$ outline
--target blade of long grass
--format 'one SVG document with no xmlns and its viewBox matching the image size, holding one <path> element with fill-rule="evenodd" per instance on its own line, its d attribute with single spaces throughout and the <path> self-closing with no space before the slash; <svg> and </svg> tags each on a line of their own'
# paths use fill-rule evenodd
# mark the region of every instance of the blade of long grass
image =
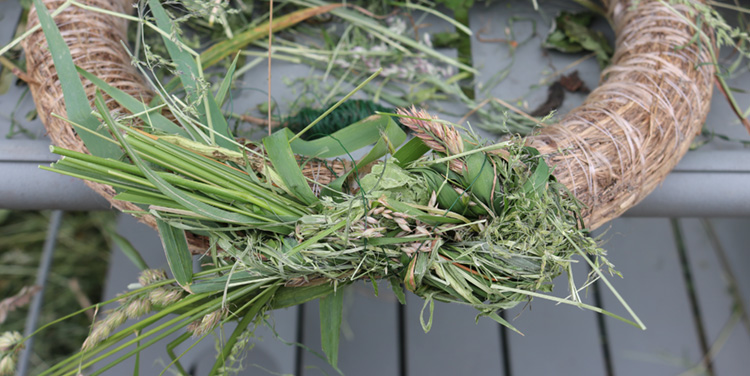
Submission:
<svg viewBox="0 0 750 376">
<path fill-rule="evenodd" d="M 334 368 L 337 368 L 338 353 L 339 349 L 340 330 L 343 313 L 343 300 L 344 292 L 340 288 L 333 293 L 320 298 L 319 309 L 320 319 L 321 341 L 322 350 L 326 355 L 329 362 Z"/>
<path fill-rule="evenodd" d="M 120 235 L 113 231 L 110 231 L 109 234 L 113 241 L 133 264 L 141 270 L 141 271 L 149 269 L 147 264 L 140 254 L 131 243 L 129 240 Z"/>
<path fill-rule="evenodd" d="M 158 28 L 171 37 L 162 34 L 162 38 L 172 62 L 176 65 L 175 69 L 187 93 L 188 100 L 192 103 L 197 102 L 201 96 L 199 85 L 197 80 L 202 74 L 193 56 L 187 51 L 179 46 L 185 44 L 178 34 L 172 30 L 173 24 L 168 15 L 158 0 L 148 0 L 149 6 Z M 198 105 L 196 109 L 199 113 L 204 114 L 203 109 Z M 175 41 L 181 43 L 179 45 Z"/>
<path fill-rule="evenodd" d="M 186 236 L 184 231 L 173 227 L 164 221 L 157 218 L 156 222 L 169 267 L 175 279 L 179 285 L 188 291 L 190 291 L 189 287 L 192 282 L 193 272 L 192 257 L 188 247 Z"/>
<path fill-rule="evenodd" d="M 219 355 L 218 353 L 217 359 L 208 376 L 216 375 L 225 363 L 233 348 L 241 334 L 246 330 L 253 320 L 274 296 L 274 293 L 278 290 L 278 285 L 264 290 L 257 298 L 257 299 L 244 314 L 242 318 L 233 332 L 223 346 Z"/>
<path fill-rule="evenodd" d="M 316 205 L 319 201 L 308 184 L 299 166 L 290 146 L 286 131 L 278 131 L 264 138 L 263 142 L 271 162 L 275 170 L 280 176 L 284 183 L 291 193 L 302 202 L 308 205 Z"/>
<path fill-rule="evenodd" d="M 396 164 L 400 167 L 404 167 L 408 164 L 418 159 L 431 149 L 418 137 L 414 137 L 405 144 L 400 147 L 392 156 L 397 160 Z"/>
<path fill-rule="evenodd" d="M 308 141 L 298 138 L 291 142 L 291 147 L 294 153 L 299 155 L 323 158 L 330 158 L 345 155 L 349 152 L 353 152 L 378 141 L 381 132 L 385 131 L 388 124 L 387 117 L 379 115 L 373 115 L 366 118 L 337 131 L 328 137 L 324 137 Z M 295 135 L 291 131 L 285 128 L 290 139 Z"/>
<path fill-rule="evenodd" d="M 203 102 L 203 106 L 196 105 L 196 109 L 199 115 L 200 122 L 208 125 L 208 130 L 211 141 L 221 146 L 231 149 L 237 149 L 237 144 L 234 142 L 227 123 L 213 95 L 203 92 L 199 81 L 203 79 L 203 74 L 199 59 L 197 62 L 190 53 L 180 46 L 184 44 L 180 39 L 179 35 L 175 34 L 171 39 L 161 35 L 171 59 L 177 67 L 178 74 L 183 85 L 187 92 L 188 101 L 192 103 Z M 163 31 L 170 33 L 172 24 L 166 12 L 158 0 L 150 0 L 149 4 L 158 26 Z M 180 45 L 176 44 L 172 39 L 179 41 Z M 217 133 L 225 137 L 216 137 Z"/>
<path fill-rule="evenodd" d="M 67 116 L 74 122 L 94 132 L 109 138 L 106 129 L 99 129 L 100 121 L 92 115 L 91 106 L 74 64 L 70 51 L 56 25 L 41 0 L 34 0 L 34 4 L 48 44 L 63 91 Z M 79 132 L 78 134 L 90 152 L 94 155 L 116 159 L 123 153 L 116 146 L 86 132 Z"/>
<path fill-rule="evenodd" d="M 106 124 L 121 144 L 133 162 L 142 172 L 150 182 L 168 197 L 182 205 L 197 213 L 221 222 L 236 223 L 240 224 L 256 222 L 246 215 L 234 213 L 191 200 L 186 192 L 168 183 L 145 164 L 136 151 L 132 149 L 122 135 L 108 112 L 101 94 L 98 93 L 95 103 Z"/>
<path fill-rule="evenodd" d="M 240 54 L 238 53 L 233 60 L 216 94 L 216 103 L 221 107 L 225 101 L 233 80 L 237 62 L 239 58 Z"/>
<path fill-rule="evenodd" d="M 290 287 L 282 286 L 276 293 L 271 302 L 272 309 L 281 309 L 291 307 L 326 296 L 333 292 L 334 288 L 331 283 L 323 283 L 318 285 L 299 287 Z M 337 288 L 343 288 L 340 283 Z"/>
<path fill-rule="evenodd" d="M 101 90 L 106 93 L 129 111 L 135 114 L 140 112 L 147 108 L 146 104 L 117 88 L 113 87 L 93 74 L 84 70 L 80 67 L 76 67 L 79 74 L 93 83 Z M 152 113 L 148 115 L 144 114 L 139 117 L 150 126 L 163 132 L 169 134 L 174 134 L 189 137 L 185 129 L 178 126 L 159 113 Z"/>
</svg>

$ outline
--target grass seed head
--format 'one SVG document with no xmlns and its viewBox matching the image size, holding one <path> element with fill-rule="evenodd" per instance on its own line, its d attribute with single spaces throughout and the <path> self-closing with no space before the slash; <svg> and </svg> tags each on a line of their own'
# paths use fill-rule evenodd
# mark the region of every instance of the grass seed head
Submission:
<svg viewBox="0 0 750 376">
<path fill-rule="evenodd" d="M 139 283 L 143 286 L 147 286 L 153 283 L 167 279 L 165 271 L 160 269 L 147 269 L 143 271 L 139 277 Z"/>
<path fill-rule="evenodd" d="M 15 374 L 15 366 L 16 360 L 14 354 L 6 354 L 0 358 L 0 375 L 4 376 L 7 375 L 9 376 Z"/>
<path fill-rule="evenodd" d="M 131 300 L 125 307 L 124 311 L 126 316 L 133 319 L 138 318 L 148 313 L 152 310 L 152 306 L 150 301 L 147 296 L 143 296 Z"/>
<path fill-rule="evenodd" d="M 397 113 L 401 115 L 408 116 L 400 119 L 401 123 L 405 125 L 413 131 L 415 135 L 421 139 L 429 147 L 437 152 L 449 155 L 456 155 L 462 153 L 464 149 L 463 137 L 453 126 L 439 121 L 437 117 L 431 115 L 424 110 L 413 107 L 410 109 L 398 109 Z M 456 172 L 460 173 L 464 168 L 464 163 L 458 159 L 454 159 L 450 161 L 450 168 Z"/>
<path fill-rule="evenodd" d="M 23 337 L 20 332 L 14 331 L 8 331 L 1 334 L 0 337 L 0 354 L 12 351 L 17 345 L 23 341 Z M 17 352 L 22 347 L 20 347 L 15 350 Z"/>
</svg>

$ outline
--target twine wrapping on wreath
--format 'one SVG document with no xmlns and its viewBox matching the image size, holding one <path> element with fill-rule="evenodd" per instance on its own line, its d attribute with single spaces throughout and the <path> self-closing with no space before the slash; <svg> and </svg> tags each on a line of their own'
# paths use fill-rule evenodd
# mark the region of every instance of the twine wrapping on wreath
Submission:
<svg viewBox="0 0 750 376">
<path fill-rule="evenodd" d="M 696 32 L 687 17 L 689 7 L 685 5 L 669 5 L 657 0 L 615 0 L 608 4 L 609 13 L 614 21 L 616 36 L 616 51 L 612 64 L 601 73 L 601 85 L 594 90 L 582 105 L 563 118 L 560 123 L 547 127 L 527 139 L 527 144 L 536 148 L 545 155 L 549 165 L 555 166 L 554 175 L 587 206 L 582 215 L 587 228 L 595 229 L 635 205 L 659 185 L 688 149 L 693 138 L 699 132 L 709 110 L 714 69 L 708 47 L 713 42 L 690 43 Z M 126 38 L 127 23 L 122 19 L 70 6 L 55 18 L 76 64 L 130 95 L 148 100 L 152 95 L 121 44 Z M 41 29 L 24 41 L 29 76 L 35 82 L 29 85 L 40 115 L 54 144 L 74 151 L 85 151 L 85 147 L 68 123 L 49 114 L 66 115 L 62 91 L 44 35 Z M 135 205 L 113 199 L 115 192 L 110 186 L 85 182 L 120 210 L 139 210 Z M 132 0 L 86 0 L 85 4 L 126 13 Z M 189 239 L 194 250 L 207 248 L 200 238 Z M 64 4 L 63 0 L 43 0 L 50 10 Z M 93 101 L 94 85 L 84 79 L 87 96 Z M 33 7 L 29 15 L 29 28 L 39 23 Z M 109 100 L 110 110 L 121 113 L 128 112 Z M 145 216 L 140 220 L 154 227 L 153 217 Z"/>
</svg>

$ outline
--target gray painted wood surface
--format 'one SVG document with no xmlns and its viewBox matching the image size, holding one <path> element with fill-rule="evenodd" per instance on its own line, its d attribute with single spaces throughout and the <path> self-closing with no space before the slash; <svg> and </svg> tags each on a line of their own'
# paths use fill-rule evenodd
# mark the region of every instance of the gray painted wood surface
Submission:
<svg viewBox="0 0 750 376">
<path fill-rule="evenodd" d="M 476 312 L 473 308 L 456 304 L 436 303 L 431 331 L 425 333 L 420 323 L 424 300 L 408 292 L 407 299 L 405 323 L 406 329 L 406 374 L 410 376 L 451 375 L 502 375 L 504 358 L 499 335 L 500 328 L 495 322 L 487 318 L 482 318 L 475 323 Z M 428 316 L 429 307 L 424 313 L 425 322 Z"/>
<path fill-rule="evenodd" d="M 744 270 L 750 263 L 750 259 L 736 260 L 747 255 L 750 224 L 747 220 L 725 220 L 711 221 L 715 227 L 727 227 L 728 233 L 722 234 L 719 244 L 723 250 L 717 250 L 708 233 L 703 221 L 696 219 L 681 219 L 680 223 L 684 236 L 691 269 L 694 276 L 694 290 L 700 304 L 701 318 L 709 344 L 714 348 L 713 367 L 717 375 L 739 375 L 750 371 L 750 331 L 739 318 L 734 295 L 730 290 L 730 277 L 722 265 L 718 252 L 724 252 L 737 262 L 729 265 L 732 275 L 736 277 L 736 286 L 741 294 L 750 288 L 750 283 Z M 740 231 L 731 227 L 736 224 L 744 227 Z M 745 306 L 750 302 L 745 294 L 744 295 Z M 740 239 L 739 245 L 735 239 Z"/>
<path fill-rule="evenodd" d="M 621 219 L 613 220 L 612 225 L 605 236 L 608 240 L 605 245 L 609 252 L 609 258 L 623 275 L 623 279 L 611 278 L 616 288 L 649 329 L 642 331 L 610 317 L 605 320 L 615 373 L 619 376 L 632 375 L 657 375 L 676 374 L 689 369 L 701 359 L 701 353 L 688 299 L 688 295 L 669 219 Z M 613 296 L 604 289 L 602 293 L 604 308 L 623 316 L 628 315 Z"/>
<path fill-rule="evenodd" d="M 393 375 L 399 374 L 399 359 L 401 348 L 399 340 L 398 302 L 386 281 L 380 281 L 378 297 L 374 296 L 373 288 L 369 283 L 359 282 L 347 287 L 344 292 L 344 309 L 341 334 L 338 368 L 346 375 L 360 375 L 364 376 Z M 304 304 L 303 344 L 324 357 L 321 347 L 320 318 L 318 301 Z M 305 351 L 302 355 L 302 375 L 334 375 L 336 372 L 325 360 L 313 353 Z"/>
<path fill-rule="evenodd" d="M 511 323 L 524 333 L 524 337 L 512 332 L 508 333 L 509 342 L 510 366 L 514 375 L 589 375 L 593 376 L 606 374 L 596 314 L 571 306 L 560 305 L 540 299 L 535 299 L 530 306 L 520 305 L 506 313 L 506 317 L 512 319 Z M 564 298 L 568 296 L 567 281 L 564 275 L 556 279 L 553 295 Z M 589 270 L 586 265 L 578 264 L 573 271 L 577 285 L 583 285 Z M 590 291 L 582 291 L 580 295 L 584 303 L 593 304 L 593 299 Z"/>
</svg>

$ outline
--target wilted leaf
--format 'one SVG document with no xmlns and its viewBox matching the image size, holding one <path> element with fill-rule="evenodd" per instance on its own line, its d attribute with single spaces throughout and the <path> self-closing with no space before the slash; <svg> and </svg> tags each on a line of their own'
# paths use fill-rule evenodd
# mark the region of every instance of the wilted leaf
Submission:
<svg viewBox="0 0 750 376">
<path fill-rule="evenodd" d="M 543 44 L 543 47 L 556 50 L 567 53 L 574 53 L 584 51 L 589 51 L 594 52 L 601 67 L 605 66 L 609 63 L 613 50 L 608 41 L 601 32 L 593 30 L 589 27 L 594 19 L 594 14 L 589 12 L 572 13 L 562 10 L 556 18 L 551 31 Z"/>
<path fill-rule="evenodd" d="M 11 297 L 3 299 L 0 303 L 0 325 L 6 320 L 8 313 L 13 311 L 28 304 L 33 296 L 41 289 L 41 286 L 35 285 L 31 286 L 27 286 L 23 287 L 19 293 Z"/>
</svg>

